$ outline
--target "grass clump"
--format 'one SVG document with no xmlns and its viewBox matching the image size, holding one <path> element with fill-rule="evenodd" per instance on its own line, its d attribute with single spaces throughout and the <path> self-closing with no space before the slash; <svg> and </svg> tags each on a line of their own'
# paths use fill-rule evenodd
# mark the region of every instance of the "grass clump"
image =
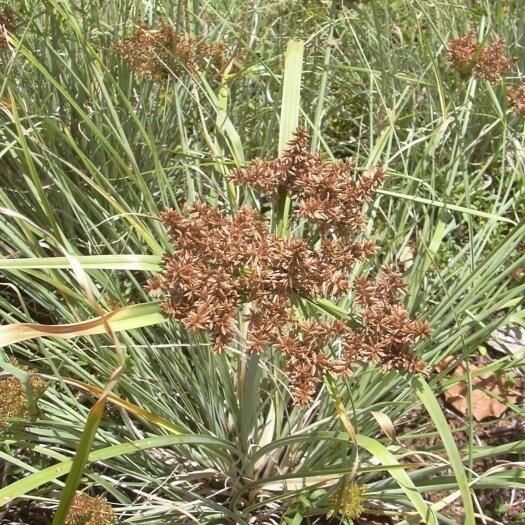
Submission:
<svg viewBox="0 0 525 525">
<path fill-rule="evenodd" d="M 104 515 L 79 519 L 139 524 L 356 524 L 380 522 L 475 525 L 505 506 L 518 517 L 523 478 L 522 402 L 500 389 L 483 392 L 508 409 L 477 420 L 471 407 L 483 376 L 512 377 L 518 392 L 523 378 L 523 357 L 507 339 L 494 346 L 494 337 L 523 327 L 524 148 L 519 71 L 525 70 L 518 36 L 525 30 L 518 2 L 478 2 L 472 7 L 451 2 L 215 2 L 80 2 L 19 0 L 12 7 L 20 21 L 9 33 L 0 79 L 0 340 L 5 370 L 13 355 L 37 368 L 48 388 L 37 404 L 42 417 L 11 426 L 1 451 L 4 464 L 0 501 L 7 520 L 23 522 L 29 500 L 60 525 L 93 500 L 84 494 L 106 494 L 94 504 Z M 446 396 L 456 384 L 463 397 L 460 410 L 451 408 Z M 8 386 L 27 409 L 18 374 Z M 461 45 L 453 40 L 471 27 L 477 28 Z M 146 21 L 131 31 L 132 20 Z M 459 76 L 450 62 L 465 70 Z"/>
</svg>

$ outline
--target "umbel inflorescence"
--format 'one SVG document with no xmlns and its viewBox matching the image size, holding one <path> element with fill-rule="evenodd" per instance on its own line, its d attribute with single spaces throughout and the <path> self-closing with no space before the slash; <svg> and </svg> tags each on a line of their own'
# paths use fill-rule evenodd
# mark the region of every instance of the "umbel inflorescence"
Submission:
<svg viewBox="0 0 525 525">
<path fill-rule="evenodd" d="M 65 525 L 114 525 L 116 522 L 115 515 L 111 506 L 105 498 L 101 497 L 92 497 L 79 491 L 74 498 L 65 521 Z"/>
<path fill-rule="evenodd" d="M 477 41 L 475 30 L 469 30 L 466 34 L 449 42 L 445 56 L 452 66 L 458 70 L 462 75 L 467 77 L 471 75 L 479 79 L 486 80 L 493 84 L 497 83 L 502 80 L 504 74 L 516 63 L 515 59 L 506 55 L 505 48 L 505 42 L 501 39 L 497 39 L 485 47 Z"/>
<path fill-rule="evenodd" d="M 290 231 L 301 230 L 301 237 L 284 237 L 272 232 L 265 218 L 253 208 L 243 207 L 231 213 L 198 203 L 185 206 L 182 211 L 166 210 L 161 217 L 171 239 L 173 251 L 164 257 L 164 271 L 150 280 L 148 287 L 151 295 L 163 298 L 162 308 L 167 314 L 180 321 L 190 330 L 204 330 L 211 335 L 216 351 L 221 351 L 240 336 L 239 319 L 247 324 L 246 344 L 249 352 L 258 353 L 270 347 L 279 350 L 286 358 L 286 366 L 297 403 L 309 403 L 324 374 L 346 374 L 359 362 L 376 363 L 385 368 L 396 368 L 412 372 L 422 370 L 423 366 L 410 349 L 413 343 L 430 332 L 426 321 L 411 320 L 400 301 L 405 285 L 402 277 L 390 268 L 384 268 L 375 278 L 362 276 L 350 287 L 349 274 L 357 263 L 372 256 L 377 248 L 371 241 L 360 239 L 364 223 L 362 210 L 384 178 L 384 170 L 376 169 L 360 176 L 351 160 L 331 162 L 309 152 L 307 132 L 299 130 L 285 152 L 277 159 L 255 161 L 245 169 L 235 171 L 230 175 L 233 181 L 253 188 L 277 203 L 284 193 L 290 198 L 292 211 Z M 328 322 L 299 314 L 301 300 L 313 302 L 321 298 L 334 300 L 353 291 L 352 326 L 344 318 Z"/>
<path fill-rule="evenodd" d="M 157 81 L 165 79 L 172 75 L 179 76 L 188 71 L 194 73 L 207 67 L 211 67 L 215 73 L 222 71 L 231 60 L 239 58 L 241 54 L 232 51 L 222 42 L 212 42 L 205 39 L 185 35 L 166 22 L 157 29 L 142 23 L 133 34 L 116 45 L 116 51 L 121 54 L 139 76 L 147 77 Z"/>
</svg>

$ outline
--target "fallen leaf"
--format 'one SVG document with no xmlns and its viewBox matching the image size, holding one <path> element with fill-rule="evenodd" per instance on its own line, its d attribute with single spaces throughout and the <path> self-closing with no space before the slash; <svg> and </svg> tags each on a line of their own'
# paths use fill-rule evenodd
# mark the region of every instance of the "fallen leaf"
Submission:
<svg viewBox="0 0 525 525">
<path fill-rule="evenodd" d="M 472 376 L 472 415 L 477 422 L 487 419 L 498 418 L 508 409 L 507 405 L 499 401 L 495 398 L 505 399 L 510 404 L 517 402 L 518 395 L 507 386 L 505 377 L 502 375 L 496 375 L 491 372 L 480 373 L 479 375 L 473 375 L 484 367 L 482 367 L 471 364 L 470 369 Z M 469 403 L 468 400 L 468 388 L 467 381 L 463 380 L 450 386 L 445 389 L 443 394 L 446 403 L 451 406 L 460 413 L 464 415 L 468 412 Z M 452 372 L 452 377 L 460 377 L 467 375 L 467 368 L 465 363 L 461 361 Z M 439 368 L 443 370 L 450 364 L 452 357 L 442 363 Z"/>
</svg>

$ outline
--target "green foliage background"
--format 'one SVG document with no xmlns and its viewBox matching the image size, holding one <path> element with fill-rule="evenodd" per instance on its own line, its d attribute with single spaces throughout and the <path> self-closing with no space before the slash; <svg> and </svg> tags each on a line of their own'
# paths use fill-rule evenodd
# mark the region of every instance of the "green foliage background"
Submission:
<svg viewBox="0 0 525 525">
<path fill-rule="evenodd" d="M 5 474 L 0 490 L 0 505 L 28 496 L 55 510 L 75 451 L 90 453 L 86 468 L 79 471 L 80 488 L 107 496 L 123 523 L 315 523 L 335 507 L 334 522 L 352 523 L 351 517 L 338 516 L 333 497 L 344 493 L 351 480 L 365 487 L 363 506 L 371 513 L 396 516 L 398 523 L 475 523 L 486 511 L 477 504 L 478 489 L 501 487 L 525 488 L 525 478 L 518 462 L 480 472 L 476 460 L 523 453 L 524 441 L 481 446 L 474 437 L 482 426 L 467 416 L 464 428 L 452 427 L 437 400 L 446 384 L 433 366 L 448 356 L 471 359 L 499 325 L 524 323 L 523 292 L 525 186 L 524 121 L 506 108 L 505 88 L 525 72 L 524 31 L 519 1 L 434 2 L 372 0 L 368 2 L 174 1 L 23 1 L 13 3 L 19 24 L 0 60 L 0 312 L 3 328 L 14 323 L 76 324 L 98 315 L 67 259 L 53 262 L 49 257 L 80 256 L 81 274 L 103 312 L 151 301 L 142 288 L 168 244 L 157 218 L 161 209 L 197 199 L 216 204 L 232 197 L 224 173 L 254 156 L 274 156 L 278 151 L 281 105 L 296 102 L 282 99 L 285 51 L 291 37 L 305 41 L 301 81 L 300 120 L 312 131 L 312 147 L 333 158 L 355 155 L 360 166 L 386 165 L 390 177 L 369 210 L 369 232 L 382 248 L 374 264 L 393 263 L 404 267 L 409 289 L 406 302 L 412 314 L 428 318 L 434 335 L 417 349 L 431 365 L 427 381 L 365 368 L 324 388 L 311 408 L 293 407 L 277 354 L 244 363 L 240 347 L 217 357 L 204 340 L 189 335 L 171 321 L 144 327 L 146 315 L 162 320 L 153 303 L 119 324 L 118 343 L 125 368 L 98 426 L 87 414 L 119 363 L 114 340 L 106 334 L 71 339 L 37 338 L 4 346 L 0 366 L 11 373 L 9 361 L 14 355 L 49 381 L 38 418 L 3 433 L 0 455 Z M 204 71 L 159 83 L 136 77 L 113 48 L 140 21 L 168 20 L 185 32 L 245 48 L 246 60 L 218 84 Z M 502 36 L 518 64 L 500 86 L 460 78 L 444 61 L 445 42 L 464 33 L 473 26 L 482 40 Z M 480 371 L 520 376 L 524 360 L 504 351 Z M 384 432 L 388 419 L 397 427 L 410 410 L 420 410 L 422 424 L 391 439 Z M 523 406 L 510 403 L 506 418 L 523 417 Z M 93 444 L 80 440 L 85 429 L 92 429 Z M 345 312 L 345 301 L 330 310 Z"/>
</svg>

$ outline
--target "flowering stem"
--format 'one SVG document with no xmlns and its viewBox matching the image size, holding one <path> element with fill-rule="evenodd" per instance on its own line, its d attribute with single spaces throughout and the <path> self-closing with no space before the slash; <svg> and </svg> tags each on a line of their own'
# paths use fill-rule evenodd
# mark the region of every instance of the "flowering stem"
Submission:
<svg viewBox="0 0 525 525">
<path fill-rule="evenodd" d="M 251 466 L 249 472 L 245 471 L 245 466 L 249 464 L 248 456 L 258 413 L 259 389 L 260 370 L 259 367 L 259 357 L 255 355 L 246 355 L 244 354 L 240 366 L 239 385 L 240 422 L 239 443 L 241 462 L 241 470 L 240 474 L 244 477 L 251 478 L 252 472 Z"/>
<path fill-rule="evenodd" d="M 279 156 L 284 152 L 298 127 L 299 122 L 300 104 L 300 95 L 303 59 L 304 43 L 298 40 L 290 40 L 288 43 L 285 58 L 285 62 L 283 80 L 283 89 L 281 107 L 279 141 Z M 279 192 L 276 209 L 274 214 L 275 218 L 275 230 L 278 236 L 286 236 L 288 231 L 288 221 L 291 204 L 290 197 L 285 188 L 281 188 Z"/>
<path fill-rule="evenodd" d="M 283 237 L 287 237 L 288 233 L 289 213 L 290 213 L 291 201 L 289 196 L 285 189 L 282 189 L 278 196 L 278 200 L 275 212 L 276 221 L 275 222 L 275 231 L 278 236 Z"/>
</svg>

